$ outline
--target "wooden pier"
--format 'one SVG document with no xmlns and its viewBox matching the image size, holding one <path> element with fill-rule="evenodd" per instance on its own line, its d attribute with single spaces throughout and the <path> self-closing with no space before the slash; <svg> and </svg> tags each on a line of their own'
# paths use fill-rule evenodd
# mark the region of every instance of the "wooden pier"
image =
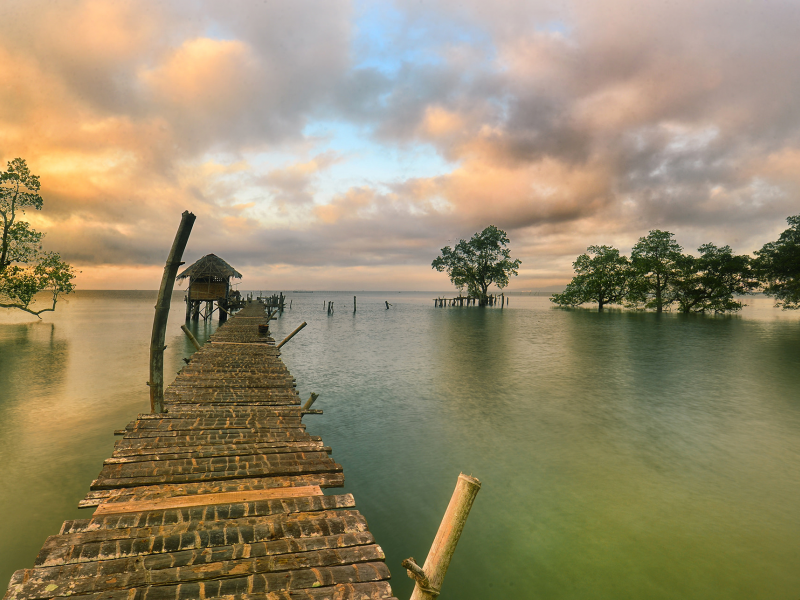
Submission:
<svg viewBox="0 0 800 600">
<path fill-rule="evenodd" d="M 464 296 L 460 295 L 453 298 L 440 297 L 434 298 L 434 307 L 443 308 L 449 306 L 453 307 L 476 306 L 500 306 L 502 309 L 508 302 L 504 294 L 495 295 L 491 294 L 482 299 L 476 296 Z"/>
<path fill-rule="evenodd" d="M 66 521 L 58 535 L 48 537 L 32 568 L 15 572 L 3 600 L 66 598 L 93 600 L 256 600 L 372 600 L 393 598 L 383 552 L 373 538 L 351 494 L 324 495 L 322 489 L 343 486 L 343 472 L 319 437 L 308 434 L 301 420 L 304 414 L 322 412 L 303 408 L 292 379 L 265 327 L 268 323 L 263 304 L 253 301 L 215 332 L 164 392 L 165 414 L 141 414 L 126 427 L 81 506 L 97 508 L 91 518 Z"/>
</svg>

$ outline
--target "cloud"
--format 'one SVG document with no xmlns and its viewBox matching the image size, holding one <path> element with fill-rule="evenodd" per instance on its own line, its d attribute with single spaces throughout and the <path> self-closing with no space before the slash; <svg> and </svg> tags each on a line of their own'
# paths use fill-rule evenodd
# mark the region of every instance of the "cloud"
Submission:
<svg viewBox="0 0 800 600">
<path fill-rule="evenodd" d="M 287 206 L 300 207 L 311 204 L 314 200 L 315 194 L 315 184 L 319 174 L 344 159 L 334 151 L 328 151 L 319 154 L 307 161 L 296 163 L 272 170 L 258 179 L 258 183 L 265 186 L 271 193 L 273 203 L 277 205 L 279 210 L 287 210 Z"/>
<path fill-rule="evenodd" d="M 342 269 L 342 276 L 379 278 L 377 269 L 417 264 L 422 282 L 438 249 L 491 223 L 507 229 L 524 262 L 524 281 L 568 279 L 573 257 L 591 243 L 611 243 L 627 249 L 652 227 L 672 230 L 687 249 L 709 240 L 749 252 L 774 237 L 797 207 L 800 142 L 800 45 L 796 43 L 797 2 L 754 3 L 741 0 L 676 1 L 668 3 L 506 0 L 489 4 L 475 0 L 360 5 L 347 2 L 240 3 L 79 0 L 68 4 L 31 0 L 9 0 L 0 7 L 0 66 L 9 82 L 0 89 L 0 156 L 5 160 L 21 155 L 42 178 L 46 210 L 30 217 L 48 233 L 47 244 L 82 266 L 95 267 L 92 283 L 118 264 L 142 274 L 162 260 L 184 208 L 199 215 L 192 242 L 254 270 L 262 261 L 305 269 Z M 321 122 L 335 133 L 322 138 L 309 133 Z"/>
</svg>

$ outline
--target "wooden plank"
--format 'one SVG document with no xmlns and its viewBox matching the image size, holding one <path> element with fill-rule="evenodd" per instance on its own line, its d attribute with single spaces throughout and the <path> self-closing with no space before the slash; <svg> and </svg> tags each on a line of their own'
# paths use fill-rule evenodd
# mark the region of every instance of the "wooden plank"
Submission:
<svg viewBox="0 0 800 600">
<path fill-rule="evenodd" d="M 97 569 L 85 564 L 64 566 L 46 569 L 31 569 L 26 572 L 24 582 L 14 588 L 11 594 L 31 597 L 70 596 L 117 589 L 128 589 L 153 585 L 185 584 L 190 582 L 226 579 L 232 572 L 240 577 L 258 574 L 269 574 L 311 569 L 349 566 L 383 560 L 385 556 L 379 546 L 374 544 L 287 554 L 278 556 L 250 557 L 242 559 L 146 570 L 135 565 L 130 571 L 96 574 Z"/>
<path fill-rule="evenodd" d="M 94 515 L 88 519 L 79 519 L 64 521 L 59 535 L 101 530 L 120 529 L 132 530 L 138 528 L 185 524 L 204 521 L 228 522 L 233 520 L 260 517 L 291 515 L 298 513 L 315 513 L 339 509 L 349 509 L 355 507 L 355 502 L 351 494 L 307 496 L 296 498 L 268 499 L 255 501 L 224 504 L 215 504 L 143 511 Z"/>
<path fill-rule="evenodd" d="M 349 565 L 296 570 L 284 573 L 268 573 L 245 576 L 233 576 L 220 579 L 165 585 L 136 587 L 128 590 L 112 590 L 84 594 L 57 596 L 34 596 L 38 598 L 69 598 L 73 600 L 193 600 L 200 598 L 217 598 L 238 599 L 245 593 L 252 598 L 275 600 L 307 598 L 317 600 L 328 598 L 332 600 L 366 600 L 392 598 L 384 595 L 385 588 L 378 588 L 368 596 L 361 595 L 359 584 L 388 581 L 390 575 L 388 569 L 382 561 Z M 326 589 L 331 590 L 318 594 L 313 592 Z M 333 597 L 326 594 L 336 593 Z"/>
<path fill-rule="evenodd" d="M 166 483 L 185 483 L 218 480 L 225 480 L 265 476 L 291 475 L 342 471 L 342 466 L 332 461 L 316 461 L 309 463 L 303 463 L 268 465 L 242 466 L 235 469 L 231 468 L 226 470 L 182 473 L 181 472 L 173 473 L 168 472 L 160 475 L 98 478 L 89 485 L 92 490 Z"/>
<path fill-rule="evenodd" d="M 100 505 L 95 512 L 95 515 L 130 512 L 136 512 L 206 505 L 251 502 L 270 499 L 323 495 L 319 486 L 305 486 L 299 487 L 270 489 L 219 493 L 167 498 L 160 500 L 117 502 L 106 502 Z"/>
<path fill-rule="evenodd" d="M 332 453 L 332 448 L 320 445 L 313 445 L 305 444 L 284 445 L 272 447 L 260 447 L 242 444 L 238 446 L 232 445 L 219 447 L 219 445 L 213 447 L 205 446 L 198 447 L 187 446 L 177 449 L 147 449 L 130 451 L 126 450 L 115 450 L 112 457 L 105 460 L 103 464 L 116 464 L 151 461 L 162 461 L 195 458 L 208 458 L 228 456 L 241 456 L 275 454 L 301 452 L 324 452 L 328 454 Z"/>
<path fill-rule="evenodd" d="M 191 473 L 228 470 L 260 465 L 267 466 L 319 461 L 333 462 L 327 454 L 317 449 L 307 452 L 293 452 L 270 454 L 254 454 L 227 456 L 216 456 L 201 458 L 182 458 L 170 460 L 148 460 L 131 463 L 106 464 L 100 474 L 101 477 L 118 476 L 142 476 L 149 473 L 155 475 L 170 473 Z"/>
<path fill-rule="evenodd" d="M 241 491 L 255 489 L 268 489 L 282 487 L 312 485 L 318 485 L 322 488 L 335 488 L 344 486 L 344 473 L 324 473 L 288 476 L 253 478 L 244 479 L 181 484 L 166 484 L 90 491 L 79 504 L 79 508 L 88 508 L 97 506 L 108 498 L 118 498 L 122 501 L 138 500 L 230 491 Z"/>
<path fill-rule="evenodd" d="M 49 566 L 79 562 L 90 562 L 132 556 L 177 552 L 181 550 L 209 548 L 237 544 L 247 544 L 277 540 L 340 535 L 367 531 L 366 521 L 358 511 L 338 510 L 318 512 L 236 519 L 222 522 L 199 521 L 163 526 L 112 530 L 108 529 L 48 537 L 35 561 L 35 566 Z"/>
</svg>

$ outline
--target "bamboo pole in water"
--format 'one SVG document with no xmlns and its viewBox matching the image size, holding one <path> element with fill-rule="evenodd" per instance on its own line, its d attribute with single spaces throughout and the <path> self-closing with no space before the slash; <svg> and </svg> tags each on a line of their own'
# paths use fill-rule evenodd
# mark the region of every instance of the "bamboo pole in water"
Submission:
<svg viewBox="0 0 800 600">
<path fill-rule="evenodd" d="M 295 335 L 307 325 L 305 321 L 293 331 L 281 342 L 276 346 L 276 349 L 279 349 Z"/>
<path fill-rule="evenodd" d="M 313 393 L 311 393 L 309 398 L 303 406 L 301 410 L 305 411 L 310 409 L 313 404 L 319 396 L 319 394 Z"/>
<path fill-rule="evenodd" d="M 459 477 L 453 494 L 423 567 L 421 568 L 414 562 L 413 558 L 404 560 L 402 565 L 408 569 L 408 575 L 417 581 L 410 600 L 435 600 L 439 594 L 444 578 L 472 505 L 481 485 L 478 479 L 461 473 Z"/>
<path fill-rule="evenodd" d="M 201 346 L 198 341 L 192 333 L 188 329 L 185 325 L 181 325 L 181 328 L 189 339 L 191 343 L 192 343 L 196 350 L 200 350 Z"/>
<path fill-rule="evenodd" d="M 166 262 L 156 305 L 150 348 L 150 401 L 152 413 L 163 413 L 163 361 L 165 334 L 173 288 L 178 269 L 182 265 L 181 258 L 196 218 L 194 214 L 184 211 L 171 249 Z"/>
</svg>

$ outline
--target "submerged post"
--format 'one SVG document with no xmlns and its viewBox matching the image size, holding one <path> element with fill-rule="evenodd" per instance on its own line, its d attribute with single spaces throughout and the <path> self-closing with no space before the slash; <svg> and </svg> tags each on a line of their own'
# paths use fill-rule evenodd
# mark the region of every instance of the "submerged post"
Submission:
<svg viewBox="0 0 800 600">
<path fill-rule="evenodd" d="M 295 335 L 307 325 L 305 321 L 293 331 L 281 342 L 276 346 L 276 349 L 279 349 Z"/>
<path fill-rule="evenodd" d="M 181 258 L 196 218 L 194 214 L 184 210 L 173 244 L 166 262 L 155 309 L 155 314 L 151 338 L 150 355 L 150 401 L 152 413 L 163 413 L 163 359 L 165 335 L 172 293 L 178 269 L 182 263 Z"/>
<path fill-rule="evenodd" d="M 181 325 L 181 328 L 189 339 L 191 343 L 192 343 L 196 350 L 200 350 L 201 346 L 196 338 L 189 330 L 185 325 Z"/>
<path fill-rule="evenodd" d="M 480 482 L 477 478 L 461 473 L 458 478 L 457 484 L 423 567 L 421 568 L 411 559 L 404 560 L 402 564 L 407 568 L 409 577 L 417 581 L 410 600 L 435 600 L 439 593 L 448 567 L 474 500 L 481 486 Z"/>
<path fill-rule="evenodd" d="M 354 294 L 354 313 L 355 313 L 357 308 L 356 303 L 356 297 Z"/>
</svg>

